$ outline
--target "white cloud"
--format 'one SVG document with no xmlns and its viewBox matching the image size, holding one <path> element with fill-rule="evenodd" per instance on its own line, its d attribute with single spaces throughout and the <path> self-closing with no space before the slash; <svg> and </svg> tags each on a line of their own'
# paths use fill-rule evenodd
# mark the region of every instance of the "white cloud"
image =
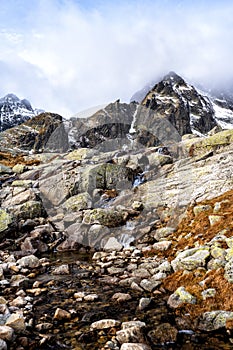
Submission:
<svg viewBox="0 0 233 350">
<path fill-rule="evenodd" d="M 27 98 L 36 106 L 66 115 L 75 113 L 86 108 L 120 98 L 127 101 L 133 93 L 147 82 L 172 70 L 190 79 L 204 83 L 226 85 L 231 81 L 233 74 L 231 41 L 233 32 L 233 24 L 231 18 L 233 7 L 229 1 L 198 1 L 192 4 L 187 1 L 148 1 L 112 2 L 102 1 L 95 8 L 89 3 L 70 1 L 41 1 L 34 2 L 26 12 L 25 25 L 14 30 L 5 26 L 5 30 L 0 32 L 1 49 L 0 58 L 1 85 L 0 94 L 13 92 Z"/>
</svg>

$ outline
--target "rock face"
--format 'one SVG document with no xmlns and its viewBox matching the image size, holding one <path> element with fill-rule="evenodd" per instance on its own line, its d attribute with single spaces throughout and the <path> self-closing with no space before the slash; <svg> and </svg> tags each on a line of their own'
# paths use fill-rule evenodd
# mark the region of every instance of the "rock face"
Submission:
<svg viewBox="0 0 233 350">
<path fill-rule="evenodd" d="M 213 345 L 223 349 L 222 339 L 228 343 L 232 340 L 233 314 L 233 192 L 232 187 L 233 129 L 221 131 L 218 127 L 205 136 L 190 134 L 190 116 L 195 112 L 205 120 L 201 134 L 210 127 L 211 119 L 207 113 L 208 101 L 204 99 L 180 78 L 171 74 L 155 87 L 158 102 L 150 93 L 142 104 L 123 104 L 117 101 L 99 110 L 88 119 L 65 121 L 58 115 L 45 113 L 1 134 L 0 171 L 0 315 L 2 347 L 33 349 L 44 348 L 84 348 L 88 350 L 103 348 L 110 349 L 151 349 L 167 346 L 185 346 L 189 343 L 195 347 Z M 227 330 L 222 337 L 222 327 Z"/>
<path fill-rule="evenodd" d="M 0 99 L 0 132 L 22 123 L 36 115 L 37 113 L 32 107 L 29 101 L 25 100 L 27 99 L 20 100 L 16 95 L 12 94 L 9 94 L 4 97 Z"/>
<path fill-rule="evenodd" d="M 178 131 L 180 135 L 188 134 L 193 129 L 205 134 L 217 125 L 213 117 L 214 113 L 212 105 L 208 98 L 201 95 L 197 92 L 195 88 L 189 85 L 180 77 L 173 72 L 171 72 L 166 76 L 157 84 L 153 88 L 147 95 L 142 102 L 143 105 L 153 110 L 158 114 L 165 115 L 171 123 Z"/>
</svg>

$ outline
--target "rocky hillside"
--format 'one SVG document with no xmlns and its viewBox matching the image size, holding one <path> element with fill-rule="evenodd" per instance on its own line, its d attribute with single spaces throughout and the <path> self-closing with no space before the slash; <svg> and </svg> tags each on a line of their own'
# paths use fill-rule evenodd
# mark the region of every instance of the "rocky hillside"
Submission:
<svg viewBox="0 0 233 350">
<path fill-rule="evenodd" d="M 0 99 L 0 132 L 21 124 L 26 121 L 33 117 L 42 112 L 42 110 L 33 109 L 29 101 L 25 99 L 21 100 L 15 95 L 13 94 L 8 94 L 4 97 Z"/>
<path fill-rule="evenodd" d="M 233 235 L 232 216 L 232 203 L 233 129 L 222 130 L 207 109 L 209 105 L 193 87 L 188 89 L 183 79 L 170 75 L 150 91 L 141 103 L 122 104 L 119 100 L 102 108 L 88 119 L 64 121 L 60 115 L 45 113 L 1 134 L 0 173 L 0 269 L 1 307 L 0 344 L 3 349 L 70 349 L 98 350 L 103 349 L 129 350 L 180 349 L 228 349 L 232 347 L 233 324 L 232 299 L 232 239 Z M 198 133 L 191 133 L 190 115 L 195 112 L 199 116 Z"/>
</svg>

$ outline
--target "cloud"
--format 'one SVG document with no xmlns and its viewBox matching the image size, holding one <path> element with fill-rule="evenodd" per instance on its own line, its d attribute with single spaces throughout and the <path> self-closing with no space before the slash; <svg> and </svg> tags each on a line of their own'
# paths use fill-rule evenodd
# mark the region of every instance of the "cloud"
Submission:
<svg viewBox="0 0 233 350">
<path fill-rule="evenodd" d="M 29 99 L 33 105 L 68 116 L 90 107 L 120 98 L 127 102 L 133 93 L 149 81 L 160 77 L 172 70 L 192 81 L 204 84 L 225 86 L 230 83 L 233 77 L 232 54 L 231 42 L 233 33 L 233 25 L 231 17 L 233 6 L 230 1 L 180 1 L 176 0 L 158 1 L 143 0 L 119 1 L 108 1 L 40 0 L 24 1 L 24 9 L 22 10 L 22 1 L 7 1 L 0 12 L 2 27 L 0 34 L 1 49 L 0 58 L 1 86 L 0 95 L 12 92 Z"/>
</svg>

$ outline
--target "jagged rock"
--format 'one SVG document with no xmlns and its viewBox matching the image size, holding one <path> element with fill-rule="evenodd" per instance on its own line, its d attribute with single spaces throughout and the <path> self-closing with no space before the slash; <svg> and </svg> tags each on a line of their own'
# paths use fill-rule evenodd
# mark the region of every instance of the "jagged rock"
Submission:
<svg viewBox="0 0 233 350">
<path fill-rule="evenodd" d="M 8 341 L 12 341 L 14 336 L 14 329 L 8 326 L 0 326 L 0 339 Z"/>
<path fill-rule="evenodd" d="M 170 248 L 170 247 L 172 243 L 171 241 L 164 241 L 166 240 L 163 241 L 154 243 L 153 246 L 153 247 L 155 250 L 164 251 Z"/>
<path fill-rule="evenodd" d="M 26 220 L 27 219 L 32 219 L 44 216 L 45 214 L 44 208 L 41 202 L 39 201 L 32 200 L 28 200 L 28 201 L 19 205 L 14 206 L 9 208 L 9 210 L 12 214 L 15 217 L 19 220 L 22 219 Z"/>
<path fill-rule="evenodd" d="M 17 264 L 21 267 L 34 268 L 38 267 L 40 265 L 40 261 L 39 260 L 36 256 L 32 255 L 27 255 L 29 256 L 22 257 L 21 259 L 17 260 Z"/>
<path fill-rule="evenodd" d="M 71 318 L 71 316 L 70 312 L 67 312 L 67 311 L 60 308 L 58 308 L 55 310 L 54 317 L 52 317 L 56 320 L 60 320 L 69 319 Z"/>
<path fill-rule="evenodd" d="M 174 271 L 183 270 L 188 270 L 190 271 L 195 269 L 199 267 L 204 267 L 206 263 L 207 258 L 211 255 L 210 254 L 209 248 L 205 247 L 203 248 L 199 247 L 201 248 L 195 248 L 189 249 L 178 254 L 176 258 L 171 262 L 172 268 L 173 266 Z"/>
<path fill-rule="evenodd" d="M 68 211 L 78 211 L 82 210 L 89 209 L 92 207 L 92 200 L 90 195 L 86 192 L 70 197 L 68 200 L 67 199 L 63 205 L 64 208 Z"/>
<path fill-rule="evenodd" d="M 7 350 L 8 349 L 7 344 L 3 339 L 0 339 L 0 349 L 3 350 Z"/>
<path fill-rule="evenodd" d="M 121 251 L 123 247 L 118 241 L 115 237 L 109 237 L 104 247 L 104 250 L 109 252 L 110 251 Z"/>
<path fill-rule="evenodd" d="M 137 326 L 134 326 L 124 329 L 121 330 L 116 333 L 116 338 L 120 344 L 129 343 L 145 343 L 145 340 L 141 327 Z"/>
<path fill-rule="evenodd" d="M 181 306 L 182 304 L 187 303 L 192 304 L 196 304 L 196 298 L 188 292 L 186 291 L 184 287 L 179 287 L 169 298 L 167 304 L 168 302 L 169 307 L 173 308 L 177 308 Z"/>
<path fill-rule="evenodd" d="M 143 298 L 145 297 L 141 298 L 139 301 L 139 303 L 138 307 L 140 311 L 142 311 L 147 308 L 150 304 L 151 303 L 151 299 L 149 298 Z"/>
<path fill-rule="evenodd" d="M 28 189 L 24 191 L 12 196 L 13 197 L 8 196 L 8 197 L 4 202 L 3 200 L 2 206 L 3 208 L 7 208 L 12 207 L 16 205 L 20 205 L 31 200 L 33 201 L 36 199 L 36 195 L 35 194 L 31 189 Z"/>
<path fill-rule="evenodd" d="M 55 275 L 66 275 L 70 273 L 69 266 L 68 264 L 64 264 L 64 265 L 59 266 L 52 271 L 52 274 Z"/>
<path fill-rule="evenodd" d="M 26 170 L 26 166 L 23 164 L 16 164 L 12 169 L 13 172 L 17 174 L 21 174 Z"/>
<path fill-rule="evenodd" d="M 123 302 L 125 302 L 132 299 L 133 298 L 129 295 L 131 294 L 125 293 L 116 293 L 112 296 L 112 300 L 114 300 L 120 303 Z"/>
<path fill-rule="evenodd" d="M 228 311 L 216 310 L 218 311 L 205 312 L 200 318 L 198 326 L 199 329 L 205 331 L 212 331 L 225 327 L 228 320 L 233 320 L 233 312 Z"/>
<path fill-rule="evenodd" d="M 13 314 L 12 314 L 7 318 L 6 323 L 5 325 L 10 327 L 13 328 L 16 333 L 20 333 L 24 331 L 26 327 L 23 315 L 19 313 L 15 313 Z"/>
<path fill-rule="evenodd" d="M 224 218 L 223 216 L 215 215 L 209 215 L 209 221 L 211 226 L 212 226 L 216 223 L 220 221 Z"/>
<path fill-rule="evenodd" d="M 6 210 L 0 209 L 0 233 L 2 233 L 8 229 L 13 222 L 13 220 L 12 216 L 5 211 Z"/>
<path fill-rule="evenodd" d="M 202 294 L 201 292 L 203 300 L 205 300 L 209 298 L 214 297 L 216 294 L 216 289 L 212 288 L 208 288 L 210 289 L 207 289 L 203 291 L 202 290 Z"/>
<path fill-rule="evenodd" d="M 162 240 L 163 241 L 164 241 L 164 237 L 165 238 L 174 232 L 174 228 L 170 227 L 163 227 L 158 229 L 157 229 L 154 235 L 154 238 L 158 241 Z"/>
</svg>

